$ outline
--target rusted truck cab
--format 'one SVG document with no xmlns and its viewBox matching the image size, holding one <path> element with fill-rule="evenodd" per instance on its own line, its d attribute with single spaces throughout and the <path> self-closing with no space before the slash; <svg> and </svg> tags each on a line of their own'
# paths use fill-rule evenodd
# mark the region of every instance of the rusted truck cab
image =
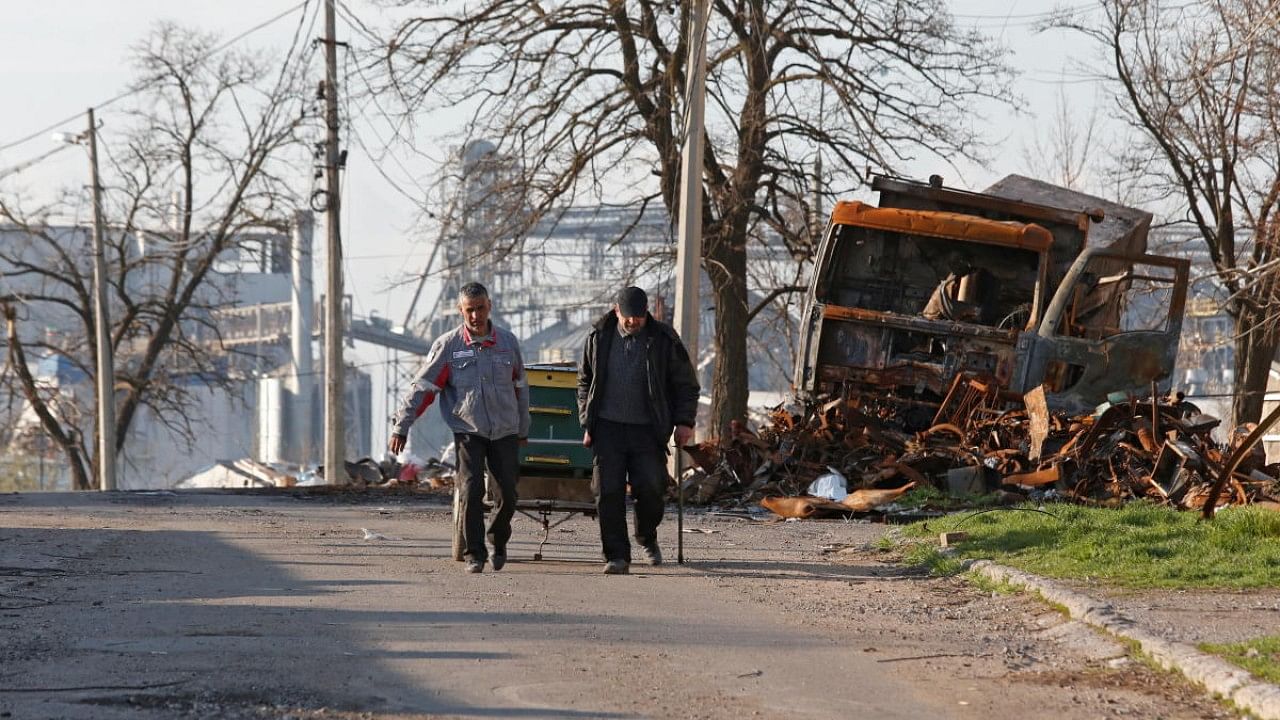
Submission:
<svg viewBox="0 0 1280 720">
<path fill-rule="evenodd" d="M 813 398 L 865 394 L 892 396 L 900 405 L 917 408 L 923 425 L 959 375 L 980 377 L 1011 399 L 1043 384 L 1049 406 L 1070 411 L 1090 410 L 1114 391 L 1150 392 L 1151 385 L 1166 386 L 1174 365 L 1187 282 L 1188 262 L 1144 253 L 1150 214 L 1014 175 L 981 194 L 879 177 L 872 186 L 881 192 L 880 207 L 857 202 L 838 202 L 820 245 L 808 293 L 795 366 L 796 393 Z M 1053 199 L 1052 205 L 1027 199 Z"/>
</svg>

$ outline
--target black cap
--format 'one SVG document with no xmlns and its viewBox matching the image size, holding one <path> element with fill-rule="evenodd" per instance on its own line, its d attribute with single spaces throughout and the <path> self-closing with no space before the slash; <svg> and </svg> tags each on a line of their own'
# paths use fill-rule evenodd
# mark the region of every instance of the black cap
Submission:
<svg viewBox="0 0 1280 720">
<path fill-rule="evenodd" d="M 620 290 L 615 299 L 620 314 L 627 317 L 638 317 L 645 316 L 648 311 L 648 299 L 646 293 L 640 287 L 630 286 Z"/>
</svg>

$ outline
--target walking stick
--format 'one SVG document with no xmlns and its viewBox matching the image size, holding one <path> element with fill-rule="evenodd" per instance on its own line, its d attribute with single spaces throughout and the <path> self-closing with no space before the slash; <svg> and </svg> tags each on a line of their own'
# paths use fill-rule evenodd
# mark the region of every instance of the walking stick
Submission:
<svg viewBox="0 0 1280 720">
<path fill-rule="evenodd" d="M 681 450 L 678 444 L 676 444 L 674 466 L 676 473 L 675 481 L 677 486 L 678 502 L 677 545 L 677 564 L 684 565 L 683 532 L 684 493 L 681 481 L 682 471 L 682 459 Z"/>
</svg>

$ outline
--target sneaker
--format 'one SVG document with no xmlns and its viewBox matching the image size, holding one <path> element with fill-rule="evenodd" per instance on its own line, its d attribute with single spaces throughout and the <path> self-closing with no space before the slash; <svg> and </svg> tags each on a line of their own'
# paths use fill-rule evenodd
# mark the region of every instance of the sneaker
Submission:
<svg viewBox="0 0 1280 720">
<path fill-rule="evenodd" d="M 662 555 L 658 544 L 655 540 L 655 542 L 648 544 L 642 546 L 644 554 L 650 565 L 655 566 L 661 565 L 663 561 Z"/>
<path fill-rule="evenodd" d="M 494 571 L 498 571 L 502 569 L 506 563 L 507 557 L 505 550 L 501 551 L 495 550 L 490 559 L 491 564 Z"/>
<path fill-rule="evenodd" d="M 471 560 L 466 563 L 465 572 L 471 574 L 478 574 L 482 572 L 484 567 L 484 561 L 476 560 Z"/>
<path fill-rule="evenodd" d="M 604 574 L 629 574 L 629 563 L 624 560 L 616 559 L 614 560 L 609 560 L 605 565 L 603 569 Z"/>
</svg>

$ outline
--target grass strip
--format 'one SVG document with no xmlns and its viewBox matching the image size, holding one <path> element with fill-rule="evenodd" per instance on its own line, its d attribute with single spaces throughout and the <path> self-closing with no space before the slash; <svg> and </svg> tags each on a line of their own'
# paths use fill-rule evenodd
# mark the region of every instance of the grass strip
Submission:
<svg viewBox="0 0 1280 720">
<path fill-rule="evenodd" d="M 1275 684 L 1280 684 L 1280 636 L 1269 636 L 1253 639 L 1245 642 L 1225 644 L 1204 643 L 1199 645 L 1200 650 L 1218 655 L 1248 671 L 1256 677 Z"/>
<path fill-rule="evenodd" d="M 1256 507 L 1228 508 L 1218 512 L 1214 521 L 1201 522 L 1197 513 L 1183 512 L 1139 501 L 1112 509 L 1063 504 L 1038 506 L 1028 505 L 961 513 L 906 526 L 902 534 L 907 540 L 903 552 L 905 560 L 943 574 L 953 572 L 961 559 L 986 558 L 1044 576 L 1069 579 L 1090 579 L 1130 588 L 1259 588 L 1280 586 L 1280 513 Z M 943 557 L 930 541 L 943 531 L 965 531 L 970 536 Z"/>
</svg>

